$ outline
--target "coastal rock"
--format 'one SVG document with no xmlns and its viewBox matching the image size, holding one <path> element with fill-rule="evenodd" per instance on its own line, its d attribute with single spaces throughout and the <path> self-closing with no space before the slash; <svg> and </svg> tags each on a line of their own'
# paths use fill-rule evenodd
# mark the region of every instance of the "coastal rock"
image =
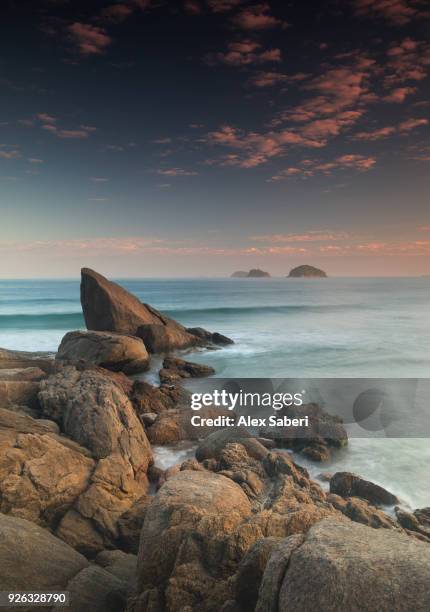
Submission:
<svg viewBox="0 0 430 612">
<path fill-rule="evenodd" d="M 15 380 L 0 380 L 0 407 L 26 406 L 36 410 L 39 408 L 38 396 L 39 388 L 39 382 Z"/>
<path fill-rule="evenodd" d="M 52 427 L 45 421 L 34 419 L 28 416 L 0 408 L 0 512 L 26 519 L 44 526 L 54 526 L 87 488 L 94 468 L 94 462 L 89 456 L 88 451 L 72 441 L 53 433 Z"/>
<path fill-rule="evenodd" d="M 328 494 L 327 501 L 349 518 L 354 521 L 374 528 L 384 528 L 391 529 L 397 527 L 396 523 L 386 514 L 365 500 L 357 497 L 350 497 L 344 498 L 335 494 Z"/>
<path fill-rule="evenodd" d="M 217 332 L 212 333 L 200 327 L 195 327 L 193 328 L 187 328 L 187 331 L 191 334 L 198 337 L 201 340 L 205 342 L 220 345 L 229 345 L 234 344 L 234 341 L 226 336 Z"/>
<path fill-rule="evenodd" d="M 71 579 L 89 565 L 85 557 L 41 527 L 20 518 L 0 514 L 0 563 L 2 570 L 0 574 L 0 589 L 14 591 L 51 590 L 64 590 Z M 30 610 L 35 606 L 21 609 Z"/>
<path fill-rule="evenodd" d="M 231 274 L 231 278 L 245 278 L 248 276 L 248 272 L 246 271 L 237 271 Z"/>
<path fill-rule="evenodd" d="M 174 407 L 175 403 L 171 396 L 162 388 L 156 387 L 144 381 L 135 381 L 133 387 L 131 395 L 131 400 L 136 411 L 139 416 L 150 413 L 155 413 L 158 415 Z"/>
<path fill-rule="evenodd" d="M 47 373 L 39 367 L 27 367 L 21 368 L 0 369 L 0 381 L 11 381 L 38 382 L 43 379 L 47 377 Z"/>
<path fill-rule="evenodd" d="M 66 513 L 58 527 L 58 533 L 77 548 L 89 554 L 111 545 L 119 537 L 118 520 L 148 489 L 147 471 L 153 460 L 149 442 L 130 401 L 120 386 L 97 370 L 80 371 L 72 366 L 68 366 L 42 383 L 42 389 L 39 395 L 44 414 L 57 421 L 65 434 L 90 450 L 97 463 L 91 475 L 90 484 L 74 504 L 73 514 Z"/>
<path fill-rule="evenodd" d="M 126 606 L 127 584 L 109 572 L 96 565 L 92 565 L 83 569 L 74 577 L 70 580 L 65 589 L 70 593 L 71 604 L 66 609 L 71 612 L 82 612 L 86 611 L 97 612 L 122 612 Z M 64 606 L 54 606 L 54 612 L 60 612 L 64 610 Z"/>
<path fill-rule="evenodd" d="M 397 497 L 382 487 L 364 479 L 359 476 L 349 472 L 336 472 L 330 480 L 330 492 L 345 497 L 359 497 L 366 500 L 375 505 L 393 505 L 400 502 Z"/>
<path fill-rule="evenodd" d="M 259 600 L 255 612 L 271 612 L 279 609 L 285 612 L 314 612 L 316 603 L 320 612 L 375 612 L 388 612 L 410 610 L 425 612 L 430 608 L 430 547 L 396 531 L 374 529 L 352 522 L 341 522 L 332 518 L 323 520 L 312 527 L 304 537 L 288 538 L 278 545 L 267 564 L 260 590 Z"/>
<path fill-rule="evenodd" d="M 146 601 L 165 601 L 165 609 L 171 612 L 198 610 L 207 611 L 220 609 L 232 591 L 230 573 L 235 564 L 240 544 L 228 537 L 251 512 L 251 505 L 240 487 L 225 477 L 213 473 L 187 470 L 168 480 L 155 497 L 147 509 L 141 537 L 138 561 L 138 597 L 132 608 L 135 612 L 148 610 Z"/>
<path fill-rule="evenodd" d="M 292 269 L 289 273 L 288 278 L 326 278 L 327 276 L 326 272 L 322 270 L 312 266 L 308 265 L 302 265 Z"/>
<path fill-rule="evenodd" d="M 246 428 L 242 427 L 235 427 L 233 428 L 226 428 L 218 432 L 214 432 L 206 437 L 199 445 L 196 451 L 196 458 L 199 462 L 209 459 L 219 459 L 222 451 L 228 443 L 238 442 L 245 445 L 249 440 L 249 443 L 255 445 L 256 440 Z M 263 446 L 261 456 L 264 457 L 267 452 Z"/>
<path fill-rule="evenodd" d="M 163 362 L 163 368 L 162 372 L 167 370 L 168 372 L 181 378 L 197 378 L 210 376 L 216 372 L 212 367 L 203 364 L 195 363 L 172 357 L 166 357 Z M 160 378 L 162 378 L 162 374 L 160 374 Z"/>
<path fill-rule="evenodd" d="M 250 278 L 270 278 L 270 274 L 267 272 L 260 269 L 252 269 L 248 272 L 247 277 Z"/>
<path fill-rule="evenodd" d="M 54 361 L 53 356 L 45 352 L 14 351 L 0 348 L 0 370 L 7 369 L 13 369 L 17 368 L 21 369 L 30 368 L 39 368 L 49 375 L 52 372 L 54 367 Z"/>
<path fill-rule="evenodd" d="M 155 445 L 164 445 L 169 444 L 183 440 L 197 440 L 209 435 L 212 432 L 223 429 L 223 425 L 218 426 L 212 425 L 211 426 L 205 425 L 193 426 L 190 418 L 196 414 L 187 407 L 179 409 L 169 410 L 159 415 L 153 424 L 147 428 L 146 432 L 151 443 Z M 197 414 L 203 419 L 214 419 L 219 416 L 228 417 L 232 417 L 231 412 L 222 409 L 207 407 L 200 410 Z"/>
<path fill-rule="evenodd" d="M 55 359 L 72 363 L 79 362 L 86 366 L 97 365 L 113 371 L 122 371 L 128 374 L 138 373 L 147 370 L 149 366 L 149 355 L 142 340 L 135 337 L 106 332 L 86 331 L 74 331 L 66 334 L 62 340 Z"/>
<path fill-rule="evenodd" d="M 345 447 L 348 442 L 348 436 L 341 419 L 326 412 L 316 402 L 297 406 L 284 407 L 278 413 L 280 417 L 286 417 L 292 419 L 302 419 L 308 416 L 308 425 L 287 428 L 283 427 L 268 427 L 260 429 L 260 434 L 275 441 L 278 446 L 291 449 L 314 461 L 327 461 L 331 456 L 331 449 Z"/>
<path fill-rule="evenodd" d="M 193 346 L 198 343 L 197 337 L 188 333 L 184 327 L 175 321 L 165 316 L 150 306 L 142 303 L 133 295 L 115 283 L 109 281 L 99 273 L 83 267 L 81 286 L 81 300 L 85 321 L 88 329 L 96 331 L 110 331 L 142 338 L 149 352 L 161 352 Z"/>
</svg>

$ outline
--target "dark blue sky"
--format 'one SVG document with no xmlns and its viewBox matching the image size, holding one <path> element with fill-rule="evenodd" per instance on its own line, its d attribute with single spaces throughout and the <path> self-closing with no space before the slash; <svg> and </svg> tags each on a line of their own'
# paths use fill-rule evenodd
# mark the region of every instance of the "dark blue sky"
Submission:
<svg viewBox="0 0 430 612">
<path fill-rule="evenodd" d="M 116 276 L 158 276 L 221 275 L 258 265 L 280 276 L 299 263 L 319 264 L 332 274 L 375 275 L 430 273 L 429 130 L 430 13 L 426 2 L 405 0 L 335 0 L 321 3 L 214 0 L 171 2 L 136 0 L 110 2 L 53 0 L 26 2 L 8 0 L 1 23 L 0 194 L 0 277 L 76 276 L 82 264 Z"/>
</svg>

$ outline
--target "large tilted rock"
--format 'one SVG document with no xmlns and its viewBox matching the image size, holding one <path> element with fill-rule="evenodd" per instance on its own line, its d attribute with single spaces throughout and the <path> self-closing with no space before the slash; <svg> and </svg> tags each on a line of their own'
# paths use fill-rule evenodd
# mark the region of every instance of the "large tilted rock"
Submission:
<svg viewBox="0 0 430 612">
<path fill-rule="evenodd" d="M 119 537 L 118 522 L 122 514 L 129 510 L 136 500 L 146 493 L 148 486 L 147 471 L 153 460 L 150 446 L 142 426 L 134 411 L 130 401 L 121 386 L 99 369 L 79 371 L 74 366 L 68 366 L 43 382 L 39 397 L 45 415 L 56 421 L 67 436 L 90 450 L 97 463 L 91 475 L 89 486 L 79 497 L 71 510 L 67 512 L 59 524 L 57 534 L 78 549 L 87 553 L 93 553 L 113 543 Z"/>
<path fill-rule="evenodd" d="M 399 532 L 382 529 L 372 529 L 356 523 L 326 519 L 313 526 L 305 536 L 288 538 L 275 548 L 267 564 L 260 590 L 256 612 L 314 612 L 317 606 L 318 612 L 402 612 L 412 610 L 416 612 L 427 612 L 430 608 L 430 545 L 419 542 Z"/>
<path fill-rule="evenodd" d="M 62 340 L 56 356 L 57 360 L 73 362 L 79 362 L 87 366 L 96 365 L 114 371 L 122 371 L 129 374 L 145 371 L 149 366 L 149 355 L 142 340 L 135 337 L 122 335 L 110 332 L 82 331 L 74 331 L 66 334 Z"/>
<path fill-rule="evenodd" d="M 164 352 L 174 349 L 184 348 L 198 344 L 200 339 L 186 331 L 184 327 L 175 321 L 165 316 L 150 306 L 141 302 L 133 295 L 115 283 L 109 281 L 100 274 L 87 268 L 82 268 L 81 300 L 85 321 L 88 329 L 99 331 L 110 331 L 122 334 L 128 334 L 142 338 L 149 352 Z"/>
<path fill-rule="evenodd" d="M 88 451 L 72 441 L 55 433 L 56 424 L 51 421 L 38 420 L 9 410 L 0 409 L 0 509 L 2 513 L 24 518 L 46 526 L 55 526 L 67 510 L 72 507 L 78 498 L 88 487 L 95 464 Z"/>
</svg>

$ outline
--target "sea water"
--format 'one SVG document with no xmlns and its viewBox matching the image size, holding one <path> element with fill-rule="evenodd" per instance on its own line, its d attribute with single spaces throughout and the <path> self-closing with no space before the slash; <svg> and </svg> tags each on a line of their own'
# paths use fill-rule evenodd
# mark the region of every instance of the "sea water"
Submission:
<svg viewBox="0 0 430 612">
<path fill-rule="evenodd" d="M 120 280 L 121 284 L 140 298 L 187 326 L 201 326 L 234 338 L 235 344 L 218 350 L 192 354 L 192 359 L 213 366 L 218 377 L 316 378 L 367 377 L 428 378 L 430 373 L 430 278 L 358 278 L 280 279 L 158 279 Z M 79 301 L 79 280 L 6 280 L 0 282 L 0 348 L 55 352 L 62 337 L 68 331 L 85 327 Z M 430 487 L 428 467 L 430 460 L 430 439 L 366 439 L 352 438 L 347 450 L 339 452 L 328 465 L 307 464 L 315 476 L 319 471 L 352 470 L 390 489 L 411 507 L 430 505 Z"/>
</svg>

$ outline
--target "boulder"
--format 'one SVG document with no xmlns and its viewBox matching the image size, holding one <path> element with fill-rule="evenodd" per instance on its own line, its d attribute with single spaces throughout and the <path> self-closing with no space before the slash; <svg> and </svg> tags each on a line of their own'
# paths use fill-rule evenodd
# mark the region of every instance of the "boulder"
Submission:
<svg viewBox="0 0 430 612">
<path fill-rule="evenodd" d="M 279 426 L 261 428 L 260 434 L 275 441 L 278 446 L 292 449 L 312 460 L 320 462 L 330 459 L 332 449 L 346 446 L 348 442 L 347 432 L 340 417 L 326 413 L 317 403 L 309 403 L 297 406 L 284 407 L 278 412 L 278 416 L 293 419 L 302 419 L 308 416 L 308 425 L 287 428 Z"/>
<path fill-rule="evenodd" d="M 364 479 L 359 476 L 349 472 L 337 472 L 332 477 L 330 481 L 330 492 L 345 497 L 359 497 L 366 500 L 375 505 L 393 505 L 400 502 L 397 497 L 382 487 Z"/>
<path fill-rule="evenodd" d="M 0 514 L 0 590 L 22 591 L 41 590 L 65 590 L 70 580 L 89 565 L 85 557 L 74 550 L 64 542 L 32 522 L 19 518 Z"/>
<path fill-rule="evenodd" d="M 160 373 L 160 378 L 162 378 L 161 372 L 166 371 L 181 378 L 197 378 L 209 376 L 215 373 L 214 368 L 206 365 L 187 361 L 173 357 L 166 357 L 163 362 L 163 369 Z"/>
<path fill-rule="evenodd" d="M 142 303 L 133 295 L 115 283 L 109 281 L 99 273 L 83 267 L 81 286 L 81 301 L 86 325 L 89 330 L 100 331 L 110 331 L 142 338 L 149 352 L 161 352 L 189 347 L 198 344 L 198 338 L 188 333 L 184 327 L 175 321 L 165 316 L 150 306 Z"/>
<path fill-rule="evenodd" d="M 151 426 L 147 427 L 146 432 L 151 444 L 158 445 L 164 445 L 186 440 L 198 440 L 218 430 L 223 429 L 223 425 L 215 426 L 204 425 L 193 426 L 191 422 L 191 418 L 196 415 L 187 406 L 179 409 L 168 410 L 159 415 Z M 232 413 L 227 410 L 216 408 L 207 407 L 199 410 L 198 414 L 201 419 L 215 419 L 220 416 L 225 417 L 235 417 Z"/>
<path fill-rule="evenodd" d="M 357 497 L 350 497 L 344 498 L 334 494 L 329 494 L 326 500 L 346 516 L 356 522 L 361 523 L 374 528 L 386 528 L 391 529 L 396 527 L 395 521 L 382 511 L 365 500 Z"/>
<path fill-rule="evenodd" d="M 7 380 L 0 380 L 0 407 L 26 406 L 36 410 L 39 408 L 38 396 L 39 388 L 39 382 L 29 381 Z"/>
<path fill-rule="evenodd" d="M 118 383 L 98 370 L 78 370 L 71 365 L 44 381 L 39 395 L 44 414 L 58 422 L 63 432 L 73 440 L 89 449 L 97 462 L 90 479 L 90 484 L 77 500 L 72 510 L 65 514 L 56 531 L 65 539 L 86 554 L 93 554 L 102 548 L 112 546 L 119 536 L 118 520 L 148 489 L 147 471 L 153 460 L 149 442 L 130 401 Z"/>
<path fill-rule="evenodd" d="M 198 461 L 203 461 L 207 459 L 219 459 L 222 451 L 227 444 L 238 442 L 248 448 L 252 447 L 261 459 L 267 454 L 267 449 L 257 441 L 247 429 L 243 427 L 234 427 L 232 428 L 226 428 L 208 435 L 199 445 L 196 451 L 196 457 Z"/>
<path fill-rule="evenodd" d="M 290 278 L 326 278 L 327 276 L 326 272 L 322 270 L 309 265 L 300 265 L 300 266 L 293 268 L 290 272 L 288 276 Z"/>
<path fill-rule="evenodd" d="M 0 369 L 0 381 L 18 381 L 33 382 L 37 382 L 47 377 L 47 373 L 39 367 L 26 367 L 20 368 Z"/>
<path fill-rule="evenodd" d="M 88 451 L 72 441 L 54 433 L 49 423 L 7 410 L 0 408 L 0 511 L 5 514 L 30 520 L 41 525 L 54 527 L 68 509 L 72 507 L 78 498 L 88 487 L 95 462 L 90 457 Z"/>
<path fill-rule="evenodd" d="M 87 367 L 95 365 L 114 371 L 124 371 L 127 375 L 145 371 L 149 366 L 149 356 L 144 344 L 141 339 L 131 336 L 122 335 L 110 332 L 88 331 L 74 331 L 66 334 L 62 340 L 56 356 L 57 360 L 83 364 Z"/>
<path fill-rule="evenodd" d="M 166 410 L 174 408 L 175 403 L 171 396 L 165 392 L 163 388 L 156 387 L 144 381 L 135 381 L 132 389 L 131 398 L 134 408 L 139 416 L 144 414 L 153 413 L 160 414 Z"/>
<path fill-rule="evenodd" d="M 91 565 L 80 571 L 76 576 L 71 579 L 66 588 L 70 595 L 70 605 L 66 609 L 71 612 L 121 612 L 125 609 L 127 593 L 127 584 L 106 570 L 96 565 Z M 64 610 L 64 606 L 57 605 L 52 609 L 57 612 Z"/>
<path fill-rule="evenodd" d="M 316 604 L 320 612 L 389 612 L 402 611 L 427 612 L 430 608 L 430 547 L 394 530 L 374 529 L 352 522 L 343 522 L 330 518 L 315 524 L 305 536 L 285 539 L 274 551 L 267 564 L 260 589 L 256 612 L 270 612 L 280 610 L 284 612 L 314 612 Z"/>
<path fill-rule="evenodd" d="M 186 610 L 219 610 L 232 589 L 230 575 L 236 563 L 240 543 L 229 537 L 241 522 L 251 514 L 250 502 L 240 487 L 224 476 L 207 472 L 185 470 L 167 481 L 157 494 L 147 509 L 141 536 L 138 560 L 138 598 L 133 608 L 137 612 L 149 609 L 146 605 L 147 599 L 165 601 L 165 609 L 174 612 Z"/>
<path fill-rule="evenodd" d="M 226 336 L 217 332 L 212 333 L 200 327 L 196 327 L 192 328 L 187 328 L 188 332 L 193 335 L 196 336 L 204 342 L 220 345 L 229 345 L 234 344 L 234 341 Z"/>
<path fill-rule="evenodd" d="M 271 275 L 267 272 L 260 269 L 252 269 L 247 273 L 247 278 L 270 278 Z"/>
</svg>

